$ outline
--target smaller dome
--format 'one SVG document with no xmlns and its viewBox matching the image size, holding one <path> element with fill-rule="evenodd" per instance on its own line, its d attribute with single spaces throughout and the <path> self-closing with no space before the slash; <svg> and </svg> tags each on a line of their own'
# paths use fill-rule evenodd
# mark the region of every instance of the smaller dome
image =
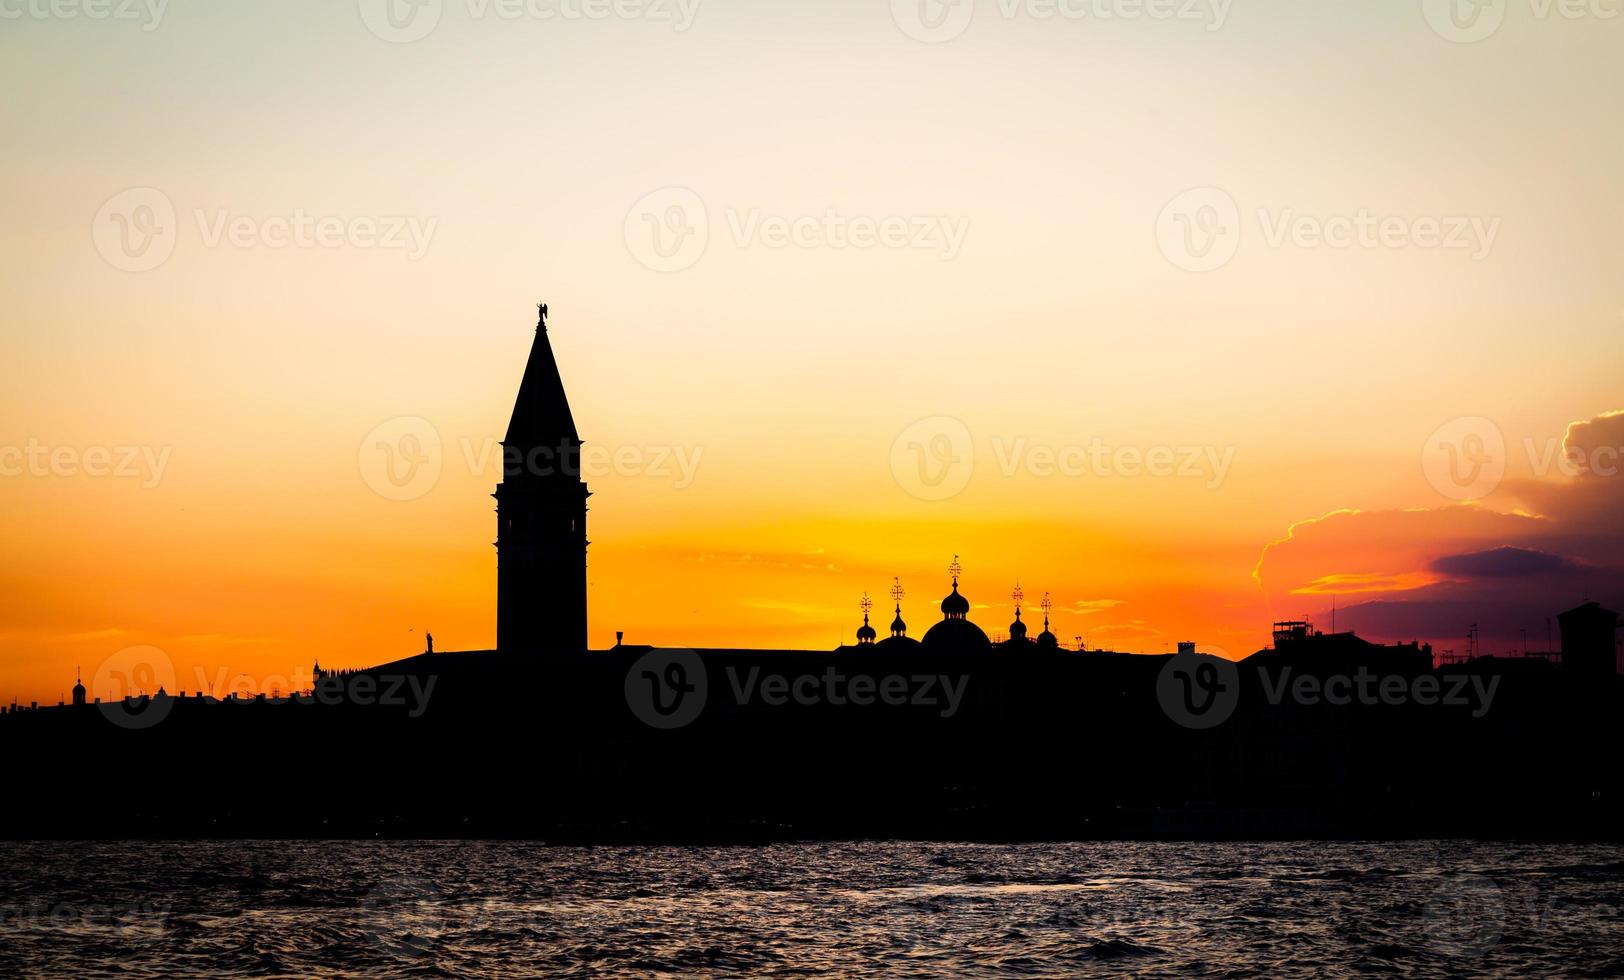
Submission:
<svg viewBox="0 0 1624 980">
<path fill-rule="evenodd" d="M 969 601 L 959 594 L 956 578 L 953 583 L 952 591 L 949 596 L 943 599 L 940 607 L 943 614 L 949 617 L 962 617 L 967 615 L 969 611 Z"/>
<path fill-rule="evenodd" d="M 901 635 L 894 635 L 881 640 L 876 645 L 876 652 L 897 653 L 914 653 L 920 651 L 922 646 L 919 640 Z"/>
<path fill-rule="evenodd" d="M 876 630 L 869 624 L 867 615 L 865 614 L 863 626 L 859 627 L 856 633 L 857 639 L 862 643 L 872 643 L 875 639 L 877 635 Z"/>
<path fill-rule="evenodd" d="M 890 626 L 893 636 L 900 636 L 905 634 L 907 629 L 906 624 L 902 618 L 900 612 L 900 606 L 898 606 L 895 617 Z"/>
<path fill-rule="evenodd" d="M 1041 647 L 1051 649 L 1058 647 L 1058 641 L 1054 634 L 1046 629 L 1037 636 L 1037 644 Z"/>
<path fill-rule="evenodd" d="M 1011 640 L 1024 640 L 1027 633 L 1027 628 L 1017 615 L 1016 620 L 1010 624 L 1009 631 Z"/>
</svg>

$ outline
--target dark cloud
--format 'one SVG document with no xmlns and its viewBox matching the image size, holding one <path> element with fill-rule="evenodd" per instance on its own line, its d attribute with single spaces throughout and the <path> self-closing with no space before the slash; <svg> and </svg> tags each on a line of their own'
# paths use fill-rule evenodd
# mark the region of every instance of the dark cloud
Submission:
<svg viewBox="0 0 1624 980">
<path fill-rule="evenodd" d="M 1562 556 L 1541 551 L 1508 546 L 1462 554 L 1444 556 L 1434 560 L 1429 567 L 1434 571 L 1454 577 L 1486 578 L 1523 577 L 1578 570 L 1582 567 L 1576 562 Z"/>
</svg>

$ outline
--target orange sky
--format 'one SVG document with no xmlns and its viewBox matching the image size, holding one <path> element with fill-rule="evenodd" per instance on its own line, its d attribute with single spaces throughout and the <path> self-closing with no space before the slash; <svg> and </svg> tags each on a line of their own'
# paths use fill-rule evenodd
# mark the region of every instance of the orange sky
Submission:
<svg viewBox="0 0 1624 980">
<path fill-rule="evenodd" d="M 1228 9 L 1223 23 L 1040 20 L 984 6 L 961 35 L 922 43 L 887 4 L 839 1 L 811 9 L 718 1 L 684 27 L 645 19 L 507 21 L 452 3 L 427 35 L 402 44 L 374 35 L 355 5 L 292 2 L 265 9 L 167 8 L 159 24 L 25 17 L 0 33 L 0 77 L 25 97 L 0 107 L 7 214 L 0 245 L 7 326 L 0 338 L 0 699 L 56 701 L 79 668 L 106 681 L 127 647 L 156 647 L 184 690 L 301 684 L 311 665 L 360 666 L 420 650 L 425 627 L 444 650 L 493 642 L 495 456 L 542 298 L 552 304 L 553 340 L 584 440 L 608 453 L 590 481 L 592 642 L 829 647 L 852 636 L 865 589 L 884 611 L 893 575 L 906 586 L 905 617 L 922 634 L 960 554 L 973 617 L 991 633 L 1008 627 L 1011 587 L 1054 598 L 1057 635 L 1148 653 L 1185 639 L 1240 657 L 1266 642 L 1269 621 L 1388 596 L 1410 604 L 1340 619 L 1379 639 L 1454 638 L 1479 617 L 1470 603 L 1538 567 L 1544 593 L 1501 623 L 1496 643 L 1543 628 L 1543 606 L 1617 591 L 1612 477 L 1556 468 L 1569 426 L 1623 408 L 1622 142 L 1609 96 L 1624 80 L 1621 21 L 1540 19 L 1517 7 L 1491 38 L 1445 38 L 1415 9 L 1307 10 L 1281 1 Z M 427 483 L 385 488 L 377 446 L 411 435 L 439 473 Z M 1605 418 L 1580 433 L 1587 452 L 1624 443 Z M 1496 459 L 1490 475 L 1442 470 L 1479 448 Z M 1516 547 L 1505 569 L 1456 558 Z M 1219 227 L 1217 253 L 1187 244 Z"/>
</svg>

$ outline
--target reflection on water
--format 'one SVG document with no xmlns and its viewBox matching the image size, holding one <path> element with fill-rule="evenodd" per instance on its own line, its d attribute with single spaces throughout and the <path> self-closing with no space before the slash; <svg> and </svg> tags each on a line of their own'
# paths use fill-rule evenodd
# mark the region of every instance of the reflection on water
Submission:
<svg viewBox="0 0 1624 980">
<path fill-rule="evenodd" d="M 876 971 L 916 977 L 992 971 L 1037 976 L 1256 971 L 1303 976 L 1397 971 L 1422 976 L 1552 973 L 1610 975 L 1624 959 L 1624 848 L 1610 845 L 1522 845 L 1461 843 L 1105 843 L 1006 845 L 864 843 L 725 848 L 558 848 L 514 842 L 14 843 L 0 860 L 0 973 L 151 976 L 186 974 L 572 975 L 716 975 L 748 972 L 842 975 Z"/>
</svg>

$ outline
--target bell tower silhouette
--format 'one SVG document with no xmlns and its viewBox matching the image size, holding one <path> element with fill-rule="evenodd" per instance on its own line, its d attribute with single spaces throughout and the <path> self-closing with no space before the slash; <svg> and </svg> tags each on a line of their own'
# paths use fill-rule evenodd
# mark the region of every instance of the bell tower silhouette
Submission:
<svg viewBox="0 0 1624 980">
<path fill-rule="evenodd" d="M 503 446 L 503 479 L 496 489 L 498 529 L 497 647 L 503 652 L 524 653 L 548 650 L 580 651 L 587 647 L 586 538 L 587 485 L 580 478 L 581 445 L 546 329 L 547 306 L 539 305 L 536 333 Z"/>
</svg>

